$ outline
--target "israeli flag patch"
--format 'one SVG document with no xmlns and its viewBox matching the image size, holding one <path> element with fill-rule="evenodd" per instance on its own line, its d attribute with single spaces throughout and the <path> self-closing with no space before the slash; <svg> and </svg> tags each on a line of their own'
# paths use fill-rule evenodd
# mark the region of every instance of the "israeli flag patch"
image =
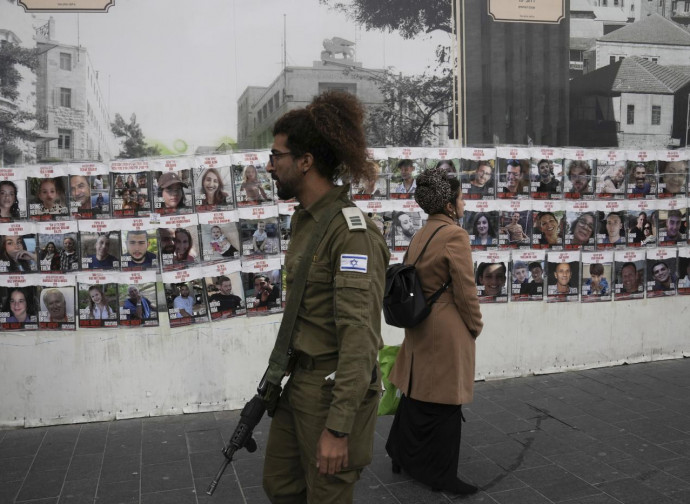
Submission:
<svg viewBox="0 0 690 504">
<path fill-rule="evenodd" d="M 364 255 L 346 254 L 342 254 L 340 258 L 341 262 L 340 267 L 340 271 L 349 271 L 363 273 L 367 273 L 368 256 Z"/>
</svg>

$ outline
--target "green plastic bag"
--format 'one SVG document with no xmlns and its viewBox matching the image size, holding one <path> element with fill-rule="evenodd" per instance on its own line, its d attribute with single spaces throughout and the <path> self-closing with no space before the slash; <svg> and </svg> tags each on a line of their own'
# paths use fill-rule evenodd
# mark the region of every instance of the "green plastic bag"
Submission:
<svg viewBox="0 0 690 504">
<path fill-rule="evenodd" d="M 378 408 L 378 416 L 391 415 L 395 414 L 400 401 L 401 393 L 388 379 L 396 359 L 398 353 L 400 349 L 399 345 L 392 346 L 385 345 L 379 352 L 379 362 L 382 376 L 382 380 L 384 391 L 380 400 Z"/>
</svg>

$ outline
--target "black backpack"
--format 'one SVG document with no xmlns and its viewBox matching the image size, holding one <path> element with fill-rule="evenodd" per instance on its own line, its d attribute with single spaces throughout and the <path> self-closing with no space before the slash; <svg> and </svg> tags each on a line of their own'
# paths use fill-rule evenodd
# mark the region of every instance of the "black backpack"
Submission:
<svg viewBox="0 0 690 504">
<path fill-rule="evenodd" d="M 424 253 L 431 240 L 444 225 L 436 229 L 427 242 L 419 256 L 412 265 L 404 264 L 407 254 L 406 253 L 402 263 L 389 266 L 386 272 L 386 281 L 383 300 L 383 313 L 387 324 L 397 327 L 406 328 L 414 327 L 424 320 L 429 314 L 431 310 L 431 306 L 450 285 L 450 279 L 439 288 L 429 299 L 425 300 L 421 284 L 417 274 L 415 266 Z"/>
</svg>

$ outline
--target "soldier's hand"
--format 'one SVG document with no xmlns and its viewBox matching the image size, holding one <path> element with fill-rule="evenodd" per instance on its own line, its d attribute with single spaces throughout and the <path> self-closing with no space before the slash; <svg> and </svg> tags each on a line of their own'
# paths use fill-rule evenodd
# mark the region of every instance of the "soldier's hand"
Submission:
<svg viewBox="0 0 690 504">
<path fill-rule="evenodd" d="M 327 474 L 332 475 L 344 469 L 349 465 L 348 454 L 348 437 L 337 438 L 326 429 L 324 429 L 317 444 L 316 451 L 316 462 L 320 474 Z"/>
</svg>

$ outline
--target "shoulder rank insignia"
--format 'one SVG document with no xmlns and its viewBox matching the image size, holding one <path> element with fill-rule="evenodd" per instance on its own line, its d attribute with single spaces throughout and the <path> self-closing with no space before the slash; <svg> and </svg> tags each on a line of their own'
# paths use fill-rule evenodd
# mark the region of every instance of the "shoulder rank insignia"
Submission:
<svg viewBox="0 0 690 504">
<path fill-rule="evenodd" d="M 367 227 L 362 211 L 357 207 L 345 207 L 341 209 L 348 226 L 349 231 L 361 230 L 363 231 L 367 229 Z"/>
</svg>

